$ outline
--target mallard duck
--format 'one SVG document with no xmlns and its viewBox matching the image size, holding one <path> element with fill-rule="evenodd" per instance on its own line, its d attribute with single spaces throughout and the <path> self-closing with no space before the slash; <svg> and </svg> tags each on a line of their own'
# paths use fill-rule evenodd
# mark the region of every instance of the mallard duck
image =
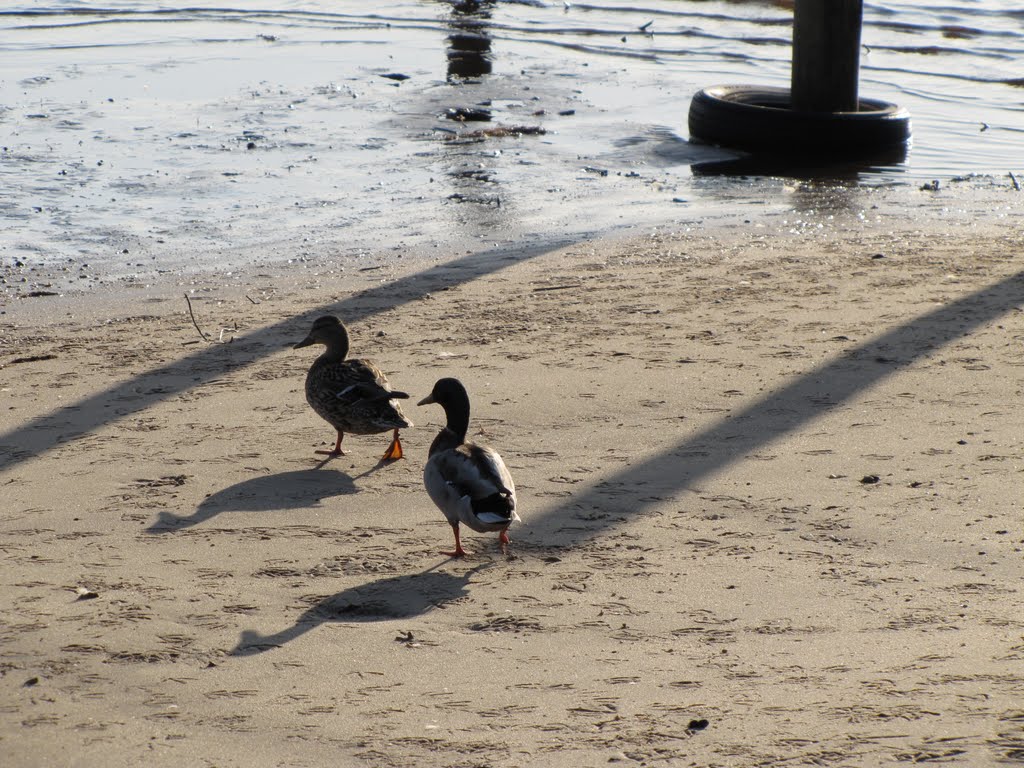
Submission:
<svg viewBox="0 0 1024 768">
<path fill-rule="evenodd" d="M 412 427 L 413 423 L 405 417 L 397 400 L 410 398 L 407 393 L 392 390 L 384 374 L 373 362 L 363 359 L 346 360 L 349 349 L 349 337 L 345 325 L 335 316 L 323 316 L 316 320 L 306 338 L 294 345 L 295 350 L 314 344 L 324 344 L 327 350 L 317 358 L 308 371 L 305 382 L 305 393 L 307 401 L 314 410 L 337 430 L 337 440 L 333 450 L 315 452 L 332 456 L 346 455 L 341 446 L 344 433 L 373 434 L 394 430 L 392 441 L 381 460 L 396 460 L 403 457 L 398 429 Z"/>
<path fill-rule="evenodd" d="M 432 442 L 424 471 L 424 483 L 429 496 L 446 517 L 454 532 L 455 551 L 443 553 L 455 557 L 466 556 L 460 541 L 460 522 L 477 532 L 500 531 L 499 540 L 502 552 L 506 552 L 509 541 L 507 530 L 513 521 L 520 521 L 516 508 L 515 486 L 508 470 L 499 454 L 488 446 L 467 442 L 466 437 L 469 422 L 470 402 L 466 389 L 458 379 L 442 378 L 436 382 L 430 395 L 419 401 L 420 406 L 433 403 L 442 405 L 448 422 Z"/>
</svg>

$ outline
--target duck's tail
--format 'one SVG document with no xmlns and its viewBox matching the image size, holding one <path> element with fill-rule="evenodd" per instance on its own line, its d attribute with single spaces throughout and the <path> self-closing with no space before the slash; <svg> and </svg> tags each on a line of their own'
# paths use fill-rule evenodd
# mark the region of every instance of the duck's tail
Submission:
<svg viewBox="0 0 1024 768">
<path fill-rule="evenodd" d="M 471 500 L 471 505 L 474 515 L 483 522 L 491 524 L 497 524 L 519 520 L 518 516 L 515 511 L 515 500 L 510 491 L 504 490 L 485 497 Z"/>
</svg>

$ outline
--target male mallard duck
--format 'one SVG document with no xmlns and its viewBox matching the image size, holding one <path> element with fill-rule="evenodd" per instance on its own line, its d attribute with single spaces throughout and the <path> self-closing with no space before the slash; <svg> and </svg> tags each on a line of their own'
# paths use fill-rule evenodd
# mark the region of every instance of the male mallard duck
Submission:
<svg viewBox="0 0 1024 768">
<path fill-rule="evenodd" d="M 419 405 L 439 403 L 445 411 L 447 424 L 433 440 L 424 472 L 424 483 L 428 494 L 447 519 L 454 531 L 455 551 L 443 553 L 455 557 L 465 556 L 460 539 L 459 522 L 478 532 L 500 531 L 499 542 L 504 553 L 509 542 L 507 530 L 513 521 L 520 521 L 516 508 L 516 498 L 513 480 L 500 455 L 490 447 L 466 441 L 470 409 L 469 396 L 461 382 L 453 378 L 442 378 L 436 382 L 430 395 L 419 401 Z"/>
<path fill-rule="evenodd" d="M 316 320 L 306 338 L 293 346 L 296 350 L 313 344 L 324 344 L 327 350 L 317 358 L 309 369 L 305 382 L 305 393 L 307 401 L 314 410 L 337 430 L 337 440 L 333 451 L 315 451 L 330 456 L 346 455 L 341 446 L 344 433 L 374 434 L 394 429 L 393 440 L 381 460 L 401 459 L 403 455 L 398 429 L 414 426 L 405 416 L 396 398 L 409 399 L 408 393 L 392 391 L 384 374 L 373 362 L 363 359 L 345 360 L 349 350 L 349 337 L 345 325 L 335 316 L 323 316 Z"/>
</svg>

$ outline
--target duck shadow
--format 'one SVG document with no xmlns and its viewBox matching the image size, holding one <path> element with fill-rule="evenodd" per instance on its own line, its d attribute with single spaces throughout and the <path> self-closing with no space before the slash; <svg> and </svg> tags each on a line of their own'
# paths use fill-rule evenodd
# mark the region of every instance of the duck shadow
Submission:
<svg viewBox="0 0 1024 768">
<path fill-rule="evenodd" d="M 335 497 L 357 493 L 357 489 L 352 478 L 344 472 L 320 468 L 280 473 L 253 478 L 233 485 L 209 495 L 190 516 L 183 517 L 164 511 L 159 513 L 156 521 L 145 529 L 146 533 L 161 534 L 170 533 L 200 524 L 222 513 L 234 511 L 261 512 L 319 507 L 325 500 Z"/>
<path fill-rule="evenodd" d="M 229 652 L 229 656 L 253 656 L 284 645 L 325 623 L 336 622 L 374 622 L 415 617 L 467 596 L 472 576 L 492 564 L 484 563 L 460 574 L 433 571 L 436 565 L 420 573 L 385 578 L 347 589 L 321 600 L 301 614 L 292 626 L 270 635 L 263 635 L 254 630 L 243 630 L 236 646 Z"/>
</svg>

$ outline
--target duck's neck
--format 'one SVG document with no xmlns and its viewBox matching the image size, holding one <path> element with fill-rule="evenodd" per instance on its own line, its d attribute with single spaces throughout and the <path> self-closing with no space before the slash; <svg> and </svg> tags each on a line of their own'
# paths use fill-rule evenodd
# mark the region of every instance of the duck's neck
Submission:
<svg viewBox="0 0 1024 768">
<path fill-rule="evenodd" d="M 337 330 L 337 334 L 332 334 L 330 338 L 325 342 L 326 347 L 326 351 L 321 355 L 321 359 L 325 362 L 340 362 L 345 360 L 349 351 L 349 337 L 347 331 L 344 326 L 340 326 Z"/>
<path fill-rule="evenodd" d="M 445 404 L 445 409 L 447 424 L 435 438 L 430 449 L 431 454 L 437 451 L 453 448 L 465 443 L 468 429 L 470 411 L 468 397 Z"/>
<path fill-rule="evenodd" d="M 447 403 L 445 410 L 447 423 L 446 429 L 453 433 L 459 440 L 460 444 L 464 442 L 467 434 L 470 414 L 470 405 L 468 396 L 460 392 L 451 402 Z"/>
<path fill-rule="evenodd" d="M 440 451 L 444 451 L 454 449 L 463 444 L 464 437 L 461 438 L 453 433 L 449 428 L 445 427 L 437 434 L 432 442 L 428 452 L 429 457 Z"/>
</svg>

